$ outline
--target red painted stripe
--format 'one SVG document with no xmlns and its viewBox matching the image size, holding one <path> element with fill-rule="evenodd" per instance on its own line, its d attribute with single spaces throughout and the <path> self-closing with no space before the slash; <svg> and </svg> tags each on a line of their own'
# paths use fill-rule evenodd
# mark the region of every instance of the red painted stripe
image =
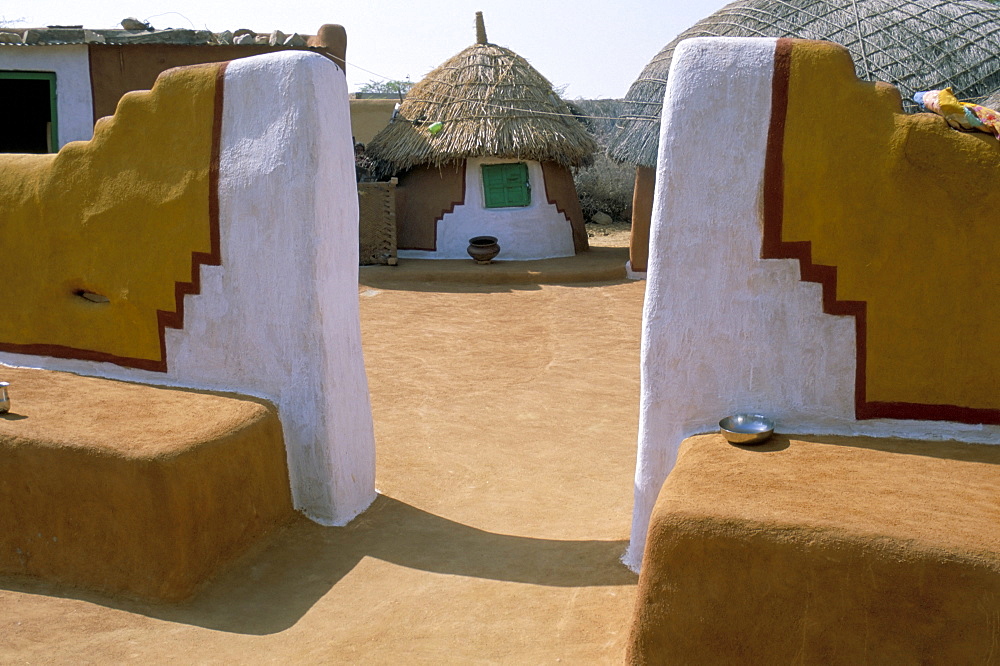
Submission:
<svg viewBox="0 0 1000 666">
<path fill-rule="evenodd" d="M 184 297 L 189 294 L 195 295 L 200 293 L 200 269 L 202 265 L 221 266 L 221 242 L 219 222 L 219 171 L 220 167 L 225 73 L 228 65 L 228 61 L 219 64 L 216 73 L 216 83 L 214 97 L 210 161 L 208 174 L 209 182 L 208 205 L 210 236 L 210 252 L 192 252 L 191 281 L 175 283 L 175 310 L 171 312 L 158 310 L 157 315 L 163 372 L 167 370 L 168 363 L 165 336 L 165 328 L 182 329 L 184 320 Z"/>
<path fill-rule="evenodd" d="M 944 421 L 977 424 L 1000 425 L 1000 410 L 973 408 L 945 405 L 896 402 L 868 402 L 866 395 L 867 346 L 867 303 L 863 301 L 846 301 L 837 299 L 837 267 L 812 263 L 810 241 L 785 242 L 782 238 L 784 198 L 784 167 L 783 158 L 784 138 L 787 115 L 791 60 L 795 39 L 777 39 L 772 87 L 772 110 L 768 134 L 764 174 L 762 259 L 797 259 L 800 264 L 800 276 L 802 280 L 822 284 L 823 311 L 828 314 L 852 316 L 855 320 L 856 342 L 855 419 L 887 418 Z"/>
<path fill-rule="evenodd" d="M 216 65 L 197 65 L 196 66 L 217 66 L 213 113 L 211 157 L 209 168 L 209 184 L 208 205 L 210 232 L 210 252 L 192 252 L 191 281 L 175 283 L 175 312 L 160 311 L 156 312 L 160 347 L 160 360 L 155 360 L 123 356 L 91 350 L 51 344 L 28 344 L 0 343 L 0 351 L 23 354 L 112 363 L 121 366 L 157 372 L 167 372 L 167 357 L 165 335 L 165 328 L 184 328 L 184 295 L 200 293 L 200 266 L 205 265 L 221 266 L 221 243 L 219 223 L 219 166 L 221 154 L 221 138 L 224 89 L 224 78 L 227 62 Z"/>
</svg>

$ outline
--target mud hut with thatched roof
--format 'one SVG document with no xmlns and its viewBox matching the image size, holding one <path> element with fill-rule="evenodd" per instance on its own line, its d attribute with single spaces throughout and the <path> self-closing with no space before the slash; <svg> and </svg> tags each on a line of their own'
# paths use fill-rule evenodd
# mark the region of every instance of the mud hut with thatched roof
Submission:
<svg viewBox="0 0 1000 666">
<path fill-rule="evenodd" d="M 611 143 L 609 156 L 618 162 L 636 165 L 631 252 L 631 266 L 634 271 L 645 271 L 660 125 L 660 115 L 674 49 L 684 38 L 720 36 L 745 37 L 786 37 L 831 41 L 845 46 L 850 52 L 861 80 L 890 82 L 899 88 L 906 107 L 914 111 L 910 98 L 915 91 L 951 87 L 962 101 L 977 101 L 1000 88 L 1000 7 L 980 0 L 737 0 L 700 21 L 669 43 L 651 60 L 627 92 L 616 136 Z"/>
<path fill-rule="evenodd" d="M 380 177 L 399 175 L 397 203 L 397 244 L 402 257 L 465 259 L 470 237 L 484 235 L 497 236 L 501 249 L 498 259 L 537 259 L 572 255 L 587 248 L 587 235 L 570 168 L 589 162 L 598 146 L 541 74 L 511 50 L 488 42 L 481 13 L 477 13 L 477 42 L 442 64 L 409 90 L 393 121 L 367 144 L 368 155 Z"/>
</svg>

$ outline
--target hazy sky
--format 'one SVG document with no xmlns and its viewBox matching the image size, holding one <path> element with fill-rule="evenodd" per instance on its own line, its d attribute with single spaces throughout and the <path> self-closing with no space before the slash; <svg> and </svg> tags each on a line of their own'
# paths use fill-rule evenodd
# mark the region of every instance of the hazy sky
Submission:
<svg viewBox="0 0 1000 666">
<path fill-rule="evenodd" d="M 335 0 L 250 0 L 219 2 L 204 0 L 13 0 L 0 5 L 0 18 L 17 27 L 82 24 L 91 28 L 112 28 L 129 15 L 150 22 L 157 28 L 206 28 L 216 32 L 246 27 L 258 32 L 313 33 L 324 23 L 344 24 L 348 34 L 347 69 L 351 89 L 379 76 L 417 81 L 440 63 L 475 42 L 474 11 L 483 10 L 489 39 L 522 55 L 556 86 L 567 85 L 566 98 L 622 97 L 647 62 L 682 30 L 728 3 L 724 0 L 626 0 L 615 6 L 605 0 L 577 0 L 557 3 L 546 0 L 395 0 L 343 2 Z"/>
</svg>

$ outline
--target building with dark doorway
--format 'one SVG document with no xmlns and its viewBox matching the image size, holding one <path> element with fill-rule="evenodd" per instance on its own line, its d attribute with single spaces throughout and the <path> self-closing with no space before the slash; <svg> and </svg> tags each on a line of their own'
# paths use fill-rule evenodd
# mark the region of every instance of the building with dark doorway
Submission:
<svg viewBox="0 0 1000 666">
<path fill-rule="evenodd" d="M 91 139 L 95 122 L 100 118 L 113 114 L 121 97 L 129 91 L 150 89 L 161 72 L 174 67 L 224 61 L 287 49 L 313 50 L 332 59 L 343 68 L 346 48 L 346 33 L 340 25 L 324 25 L 313 35 L 285 34 L 278 31 L 261 35 L 247 29 L 220 32 L 178 29 L 92 30 L 77 26 L 18 29 L 5 28 L 0 33 L 0 137 L 0 153 L 54 153 L 67 142 Z"/>
</svg>

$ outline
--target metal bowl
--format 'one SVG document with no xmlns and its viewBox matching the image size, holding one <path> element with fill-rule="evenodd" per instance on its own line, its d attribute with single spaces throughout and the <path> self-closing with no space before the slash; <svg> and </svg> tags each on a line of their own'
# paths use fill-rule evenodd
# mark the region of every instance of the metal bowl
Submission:
<svg viewBox="0 0 1000 666">
<path fill-rule="evenodd" d="M 763 442 L 770 438 L 774 430 L 774 422 L 761 414 L 742 413 L 726 417 L 719 422 L 720 432 L 730 443 L 739 444 L 754 444 Z"/>
</svg>

